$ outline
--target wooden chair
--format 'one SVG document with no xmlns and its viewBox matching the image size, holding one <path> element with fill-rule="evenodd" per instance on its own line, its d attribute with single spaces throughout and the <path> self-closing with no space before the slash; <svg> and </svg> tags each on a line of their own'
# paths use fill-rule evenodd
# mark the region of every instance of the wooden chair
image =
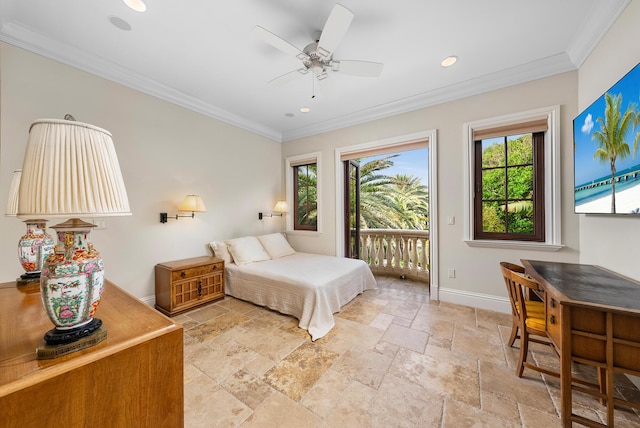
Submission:
<svg viewBox="0 0 640 428">
<path fill-rule="evenodd" d="M 501 261 L 500 265 L 510 299 L 512 314 L 512 331 L 508 343 L 511 348 L 516 339 L 520 337 L 520 350 L 519 361 L 516 371 L 517 376 L 521 377 L 525 367 L 559 378 L 559 373 L 542 368 L 527 362 L 529 341 L 547 345 L 558 355 L 546 332 L 546 313 L 544 303 L 539 301 L 533 301 L 526 298 L 525 290 L 538 291 L 538 283 L 525 276 L 523 266 Z"/>
</svg>

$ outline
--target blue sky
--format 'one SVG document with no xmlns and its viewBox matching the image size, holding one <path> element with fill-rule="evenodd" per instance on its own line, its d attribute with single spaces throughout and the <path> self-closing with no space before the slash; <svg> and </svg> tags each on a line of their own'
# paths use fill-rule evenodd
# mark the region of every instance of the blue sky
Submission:
<svg viewBox="0 0 640 428">
<path fill-rule="evenodd" d="M 428 148 L 420 149 L 402 152 L 396 157 L 392 159 L 394 166 L 385 170 L 384 171 L 385 175 L 391 175 L 400 174 L 413 175 L 420 178 L 423 185 L 428 185 Z M 389 155 L 379 155 L 366 159 L 375 159 L 384 157 Z"/>
<path fill-rule="evenodd" d="M 610 167 L 608 162 L 603 163 L 593 158 L 597 146 L 591 137 L 593 132 L 601 130 L 596 121 L 598 117 L 604 118 L 605 104 L 604 94 L 574 119 L 575 162 L 574 166 L 575 174 L 575 185 L 580 185 L 584 183 L 610 174 Z M 621 112 L 625 111 L 630 103 L 636 103 L 636 107 L 640 108 L 640 64 L 635 67 L 607 91 L 613 95 L 622 94 Z M 621 171 L 627 168 L 640 164 L 640 151 L 633 156 L 633 141 L 635 133 L 640 130 L 636 128 L 629 133 L 625 138 L 631 149 L 632 155 L 623 160 L 617 159 L 616 164 L 616 170 Z"/>
</svg>

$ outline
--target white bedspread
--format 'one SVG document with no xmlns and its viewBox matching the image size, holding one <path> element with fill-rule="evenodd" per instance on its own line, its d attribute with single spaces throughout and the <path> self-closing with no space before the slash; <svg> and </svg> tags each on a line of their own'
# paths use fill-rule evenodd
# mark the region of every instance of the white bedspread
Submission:
<svg viewBox="0 0 640 428">
<path fill-rule="evenodd" d="M 326 335 L 335 325 L 333 314 L 340 311 L 340 308 L 365 290 L 377 288 L 375 278 L 364 261 L 360 260 L 296 252 L 298 253 L 275 259 L 247 264 L 239 266 L 233 263 L 226 264 L 226 294 L 296 317 L 299 321 L 299 327 L 308 330 L 313 341 Z"/>
</svg>

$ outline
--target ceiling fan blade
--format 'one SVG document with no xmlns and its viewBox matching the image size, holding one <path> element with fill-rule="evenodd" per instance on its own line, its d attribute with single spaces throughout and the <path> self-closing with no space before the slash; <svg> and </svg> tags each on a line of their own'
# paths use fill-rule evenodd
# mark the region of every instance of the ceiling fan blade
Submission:
<svg viewBox="0 0 640 428">
<path fill-rule="evenodd" d="M 301 60 L 308 60 L 309 56 L 300 50 L 290 43 L 278 36 L 260 26 L 255 26 L 253 31 L 267 43 L 284 52 L 291 54 L 295 56 Z"/>
<path fill-rule="evenodd" d="M 383 67 L 382 63 L 354 60 L 342 60 L 340 61 L 332 61 L 331 65 L 333 71 L 356 76 L 371 77 L 378 77 L 382 73 Z"/>
<path fill-rule="evenodd" d="M 277 86 L 283 85 L 309 73 L 308 69 L 303 67 L 299 69 L 291 71 L 273 79 L 267 83 Z"/>
<path fill-rule="evenodd" d="M 329 58 L 342 40 L 352 21 L 354 14 L 348 9 L 340 4 L 336 4 L 326 22 L 318 42 L 317 53 L 324 59 Z"/>
</svg>

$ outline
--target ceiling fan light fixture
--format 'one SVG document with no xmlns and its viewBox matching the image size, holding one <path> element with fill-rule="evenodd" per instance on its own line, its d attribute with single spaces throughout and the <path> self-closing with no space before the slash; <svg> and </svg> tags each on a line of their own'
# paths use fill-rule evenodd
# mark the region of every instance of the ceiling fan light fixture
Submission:
<svg viewBox="0 0 640 428">
<path fill-rule="evenodd" d="M 339 71 L 340 67 L 340 62 L 338 61 L 332 61 L 330 65 L 331 65 L 331 67 L 332 71 L 336 72 Z"/>
<path fill-rule="evenodd" d="M 330 52 L 323 48 L 319 46 L 317 48 L 317 54 L 323 59 L 329 59 L 330 55 L 331 57 L 331 52 Z"/>
<path fill-rule="evenodd" d="M 317 79 L 319 80 L 323 80 L 327 78 L 328 76 L 328 74 L 324 71 L 322 71 L 322 72 L 316 75 Z"/>
<path fill-rule="evenodd" d="M 453 65 L 457 62 L 458 58 L 457 56 L 453 55 L 452 55 L 445 58 L 441 61 L 441 66 L 447 68 L 445 67 L 449 67 Z"/>
<path fill-rule="evenodd" d="M 309 69 L 307 68 L 301 68 L 297 70 L 300 74 L 305 75 L 309 72 Z"/>
<path fill-rule="evenodd" d="M 143 0 L 123 0 L 123 1 L 127 6 L 133 10 L 138 12 L 142 12 L 146 11 L 146 5 Z"/>
</svg>

